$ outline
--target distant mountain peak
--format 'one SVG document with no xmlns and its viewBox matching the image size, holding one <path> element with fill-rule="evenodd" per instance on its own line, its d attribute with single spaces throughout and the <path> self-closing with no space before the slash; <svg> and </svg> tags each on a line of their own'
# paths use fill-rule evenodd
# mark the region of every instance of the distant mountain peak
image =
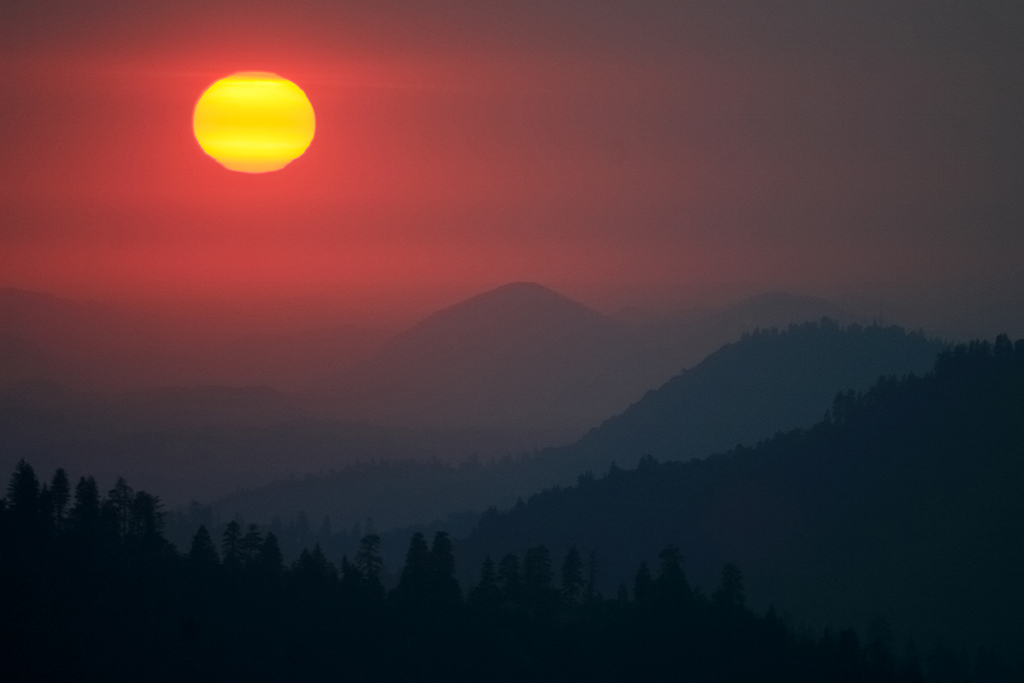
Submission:
<svg viewBox="0 0 1024 683">
<path fill-rule="evenodd" d="M 531 282 L 512 282 L 478 294 L 438 311 L 424 319 L 411 329 L 430 327 L 442 321 L 462 320 L 468 322 L 475 320 L 500 322 L 501 326 L 517 324 L 523 320 L 537 316 L 542 317 L 555 313 L 571 317 L 583 317 L 608 321 L 607 317 L 568 297 L 540 284 Z"/>
<path fill-rule="evenodd" d="M 538 302 L 559 303 L 588 310 L 592 310 L 582 304 L 543 285 L 533 282 L 520 281 L 506 284 L 473 296 L 456 305 L 460 306 L 476 302 L 513 302 L 534 303 Z"/>
</svg>

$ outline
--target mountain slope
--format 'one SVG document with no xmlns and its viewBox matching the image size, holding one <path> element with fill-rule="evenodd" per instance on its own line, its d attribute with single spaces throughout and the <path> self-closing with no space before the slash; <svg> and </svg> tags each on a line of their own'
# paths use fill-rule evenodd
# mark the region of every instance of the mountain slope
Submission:
<svg viewBox="0 0 1024 683">
<path fill-rule="evenodd" d="M 605 316 L 535 283 L 513 283 L 476 296 L 434 314 L 392 340 L 374 360 L 352 371 L 338 374 L 322 385 L 319 393 L 344 414 L 376 422 L 452 427 L 503 425 L 534 429 L 556 429 L 567 438 L 574 438 L 602 420 L 621 411 L 638 398 L 726 342 L 760 324 L 787 324 L 816 318 L 835 308 L 823 300 L 777 293 L 760 296 L 719 311 L 652 322 L 631 323 Z"/>
<path fill-rule="evenodd" d="M 837 391 L 866 389 L 880 376 L 927 372 L 944 345 L 921 334 L 909 334 L 897 327 L 841 327 L 827 318 L 820 322 L 789 326 L 787 330 L 759 330 L 721 348 L 698 365 L 678 375 L 588 433 L 576 443 L 548 454 L 550 461 L 559 463 L 562 474 L 572 476 L 588 469 L 602 472 L 612 462 L 631 467 L 646 453 L 661 459 L 685 459 L 704 456 L 740 444 L 753 444 L 782 430 L 813 425 L 828 408 Z"/>
<path fill-rule="evenodd" d="M 508 506 L 551 485 L 574 483 L 581 472 L 605 470 L 611 462 L 634 463 L 646 452 L 666 458 L 702 457 L 740 442 L 752 444 L 785 429 L 813 424 L 829 408 L 836 393 L 853 387 L 865 388 L 881 375 L 926 371 L 943 345 L 897 328 L 842 328 L 827 322 L 795 326 L 785 331 L 752 334 L 719 350 L 696 368 L 680 374 L 617 417 L 611 419 L 569 447 L 545 449 L 522 458 L 464 468 L 440 467 L 414 482 L 409 478 L 403 493 L 396 493 L 394 467 L 364 469 L 357 474 L 345 471 L 256 488 L 220 501 L 222 509 L 242 511 L 247 517 L 265 521 L 276 515 L 290 518 L 302 510 L 317 517 L 328 514 L 349 524 L 370 514 L 381 525 L 427 522 L 453 512 L 484 509 L 488 505 Z M 413 518 L 407 499 L 421 501 L 416 509 L 432 516 Z"/>
<path fill-rule="evenodd" d="M 624 579 L 653 548 L 675 543 L 683 550 L 691 578 L 708 588 L 722 562 L 734 561 L 743 569 L 752 602 L 761 609 L 771 602 L 816 626 L 842 623 L 865 626 L 878 614 L 886 618 L 899 636 L 913 635 L 922 643 L 938 636 L 959 647 L 987 643 L 1018 657 L 1024 640 L 1024 586 L 1018 579 L 1024 568 L 1024 406 L 1024 340 L 1013 345 L 1003 336 L 994 346 L 980 343 L 943 353 L 925 378 L 882 379 L 865 395 L 842 394 L 825 419 L 809 430 L 784 433 L 753 448 L 742 448 L 701 461 L 659 464 L 648 458 L 634 472 L 615 469 L 599 480 L 583 478 L 575 488 L 550 490 L 503 514 L 491 510 L 464 544 L 468 572 L 486 553 L 496 554 L 544 542 L 556 556 L 571 542 L 596 553 L 605 582 Z"/>
<path fill-rule="evenodd" d="M 601 375 L 614 359 L 634 356 L 643 345 L 635 329 L 610 319 L 548 289 L 532 283 L 513 283 L 474 297 L 432 315 L 390 342 L 374 360 L 357 371 L 334 377 L 324 390 L 347 413 L 375 421 L 461 427 L 472 425 L 507 424 L 557 425 L 569 431 L 583 427 L 594 413 L 614 412 L 615 405 L 643 388 L 641 376 L 627 385 L 606 386 L 607 393 L 586 405 L 562 399 L 575 385 Z"/>
</svg>

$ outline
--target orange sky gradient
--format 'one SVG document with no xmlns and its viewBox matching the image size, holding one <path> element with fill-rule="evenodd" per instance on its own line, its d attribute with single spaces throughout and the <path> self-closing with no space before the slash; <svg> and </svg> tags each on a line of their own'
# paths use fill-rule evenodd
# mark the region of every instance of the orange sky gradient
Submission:
<svg viewBox="0 0 1024 683">
<path fill-rule="evenodd" d="M 3 51 L 0 142 L 0 284 L 88 298 L 174 303 L 252 300 L 301 300 L 363 318 L 412 316 L 504 282 L 533 279 L 607 310 L 626 305 L 682 305 L 702 291 L 770 288 L 809 291 L 882 288 L 1016 271 L 1024 242 L 1017 225 L 1020 135 L 1009 123 L 1022 98 L 1006 91 L 1021 76 L 998 54 L 867 45 L 858 53 L 804 39 L 767 44 L 710 34 L 689 39 L 657 26 L 667 4 L 619 32 L 609 30 L 621 17 L 606 7 L 581 24 L 565 17 L 453 8 L 439 16 L 349 3 L 343 11 L 308 1 L 287 15 L 280 6 L 237 22 L 228 6 L 112 10 L 76 29 L 72 10 L 60 23 L 41 10 L 20 8 L 14 25 L 24 29 Z M 301 85 L 317 111 L 316 139 L 306 153 L 281 171 L 256 176 L 228 172 L 200 151 L 189 124 L 194 102 L 211 82 L 240 70 L 270 70 Z"/>
</svg>

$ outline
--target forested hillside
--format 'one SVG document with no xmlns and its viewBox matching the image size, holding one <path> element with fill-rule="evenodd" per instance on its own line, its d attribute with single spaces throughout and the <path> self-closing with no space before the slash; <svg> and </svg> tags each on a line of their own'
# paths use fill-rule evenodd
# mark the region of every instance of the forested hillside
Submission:
<svg viewBox="0 0 1024 683">
<path fill-rule="evenodd" d="M 781 330 L 775 328 L 756 330 L 722 347 L 694 367 L 677 375 L 570 446 L 550 450 L 542 456 L 562 473 L 573 477 L 584 470 L 604 471 L 613 462 L 622 467 L 634 467 L 643 455 L 675 460 L 701 457 L 742 444 L 751 445 L 780 431 L 809 426 L 820 420 L 838 391 L 868 389 L 880 376 L 926 372 L 946 345 L 921 333 L 909 333 L 897 326 L 841 326 L 827 317 L 815 322 L 792 324 Z"/>
<path fill-rule="evenodd" d="M 723 347 L 696 366 L 677 375 L 571 445 L 488 463 L 487 456 L 458 467 L 442 464 L 398 463 L 342 468 L 337 472 L 278 482 L 228 495 L 215 504 L 223 519 L 238 512 L 249 519 L 267 522 L 275 515 L 294 517 L 302 510 L 313 521 L 330 515 L 335 525 L 350 526 L 372 515 L 381 530 L 442 518 L 453 512 L 481 511 L 490 505 L 504 508 L 549 486 L 572 484 L 581 472 L 604 472 L 612 462 L 631 468 L 645 453 L 672 460 L 703 457 L 741 443 L 751 445 L 778 432 L 814 424 L 828 410 L 837 391 L 867 389 L 879 376 L 927 372 L 945 344 L 896 327 L 843 327 L 828 319 L 751 333 Z"/>
<path fill-rule="evenodd" d="M 603 478 L 581 477 L 575 487 L 547 491 L 503 514 L 490 510 L 462 547 L 470 568 L 487 553 L 544 543 L 558 553 L 573 543 L 595 554 L 601 582 L 612 583 L 663 544 L 675 544 L 682 550 L 688 570 L 701 586 L 710 586 L 722 562 L 735 562 L 744 568 L 754 604 L 762 608 L 772 601 L 813 625 L 848 624 L 864 627 L 877 616 L 884 616 L 899 634 L 925 641 L 937 637 L 971 646 L 984 642 L 1018 654 L 1024 639 L 1024 585 L 1018 580 L 1024 570 L 1024 360 L 1024 344 L 1001 337 L 993 344 L 979 342 L 940 354 L 932 372 L 923 377 L 882 378 L 866 393 L 845 392 L 836 397 L 825 419 L 809 429 L 786 432 L 753 447 L 743 447 L 700 461 L 658 463 L 648 457 L 632 472 L 614 468 Z"/>
<path fill-rule="evenodd" d="M 378 536 L 364 535 L 351 561 L 343 556 L 339 568 L 315 545 L 286 568 L 275 535 L 230 523 L 217 543 L 202 526 L 182 554 L 162 538 L 160 500 L 121 481 L 104 498 L 92 478 L 81 478 L 73 490 L 63 469 L 42 486 L 30 465 L 19 463 L 0 508 L 0 676 L 5 681 L 337 681 L 637 681 L 871 681 L 881 683 L 1020 682 L 1020 671 L 984 650 L 960 655 L 941 645 L 930 648 L 927 658 L 894 650 L 884 625 L 862 639 L 851 629 L 798 634 L 771 609 L 761 615 L 748 609 L 741 568 L 726 564 L 711 595 L 692 589 L 676 547 L 663 547 L 653 569 L 641 563 L 630 585 L 608 600 L 595 591 L 587 559 L 573 546 L 557 560 L 543 544 L 484 560 L 469 591 L 457 582 L 455 549 L 447 533 L 437 532 L 429 546 L 423 533 L 412 536 L 401 571 L 391 581 L 383 566 Z"/>
</svg>

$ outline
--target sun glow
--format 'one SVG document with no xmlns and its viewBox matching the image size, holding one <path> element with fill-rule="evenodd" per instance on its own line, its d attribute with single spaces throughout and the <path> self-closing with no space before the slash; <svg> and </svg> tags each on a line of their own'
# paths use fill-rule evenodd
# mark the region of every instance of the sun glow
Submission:
<svg viewBox="0 0 1024 683">
<path fill-rule="evenodd" d="M 193 131 L 200 146 L 207 154 L 230 170 L 249 173 L 261 173 L 279 170 L 304 153 L 313 139 L 315 130 L 315 115 L 308 97 L 295 83 L 269 72 L 239 72 L 219 80 L 212 84 L 197 101 L 193 116 Z"/>
</svg>

